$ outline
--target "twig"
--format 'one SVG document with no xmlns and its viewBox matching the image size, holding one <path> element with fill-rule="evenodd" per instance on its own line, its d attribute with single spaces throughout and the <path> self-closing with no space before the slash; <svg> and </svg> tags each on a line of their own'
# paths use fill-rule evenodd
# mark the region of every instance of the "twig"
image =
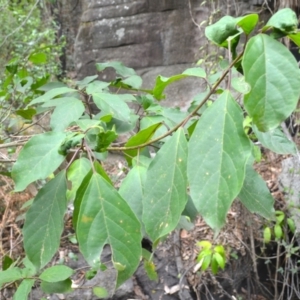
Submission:
<svg viewBox="0 0 300 300">
<path fill-rule="evenodd" d="M 12 142 L 3 144 L 0 144 L 0 149 L 7 148 L 11 147 L 24 145 L 28 140 L 28 139 L 25 140 Z"/>
<path fill-rule="evenodd" d="M 108 147 L 107 150 L 110 151 L 123 151 L 136 149 L 145 147 L 166 137 L 170 135 L 185 124 L 186 124 L 188 120 L 194 116 L 198 111 L 207 101 L 211 96 L 217 89 L 217 88 L 224 79 L 228 73 L 231 68 L 239 61 L 243 54 L 243 52 L 241 52 L 236 58 L 223 73 L 222 75 L 207 95 L 195 109 L 182 121 L 170 130 L 165 133 L 157 138 L 154 139 L 142 144 L 136 146 L 126 147 Z"/>
</svg>

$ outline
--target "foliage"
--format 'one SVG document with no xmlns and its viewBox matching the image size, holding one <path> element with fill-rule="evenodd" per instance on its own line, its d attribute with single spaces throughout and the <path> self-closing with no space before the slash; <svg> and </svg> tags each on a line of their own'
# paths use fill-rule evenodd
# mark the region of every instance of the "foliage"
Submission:
<svg viewBox="0 0 300 300">
<path fill-rule="evenodd" d="M 34 98 L 44 93 L 39 89 L 61 72 L 59 59 L 64 45 L 63 41 L 57 41 L 57 28 L 52 18 L 48 15 L 46 2 L 26 0 L 18 1 L 10 1 L 6 0 L 1 2 L 1 10 L 0 19 L 2 26 L 0 37 L 1 44 L 0 51 L 0 130 L 1 140 L 7 140 L 12 133 L 17 135 L 28 127 L 38 113 L 34 108 L 24 109 L 27 104 Z"/>
<path fill-rule="evenodd" d="M 205 271 L 210 265 L 213 274 L 217 274 L 219 268 L 223 269 L 224 270 L 226 262 L 226 255 L 224 247 L 221 245 L 217 245 L 213 247 L 211 243 L 208 241 L 199 241 L 201 242 L 197 242 L 197 246 L 201 247 L 200 248 L 199 255 L 198 253 L 197 260 L 198 264 L 202 271 Z"/>
<path fill-rule="evenodd" d="M 255 150 L 250 129 L 251 125 L 258 140 L 262 139 L 263 145 L 277 152 L 283 151 L 278 134 L 281 122 L 295 110 L 300 93 L 300 74 L 297 63 L 289 51 L 272 34 L 260 33 L 250 37 L 258 21 L 258 16 L 253 14 L 240 18 L 226 17 L 206 28 L 207 37 L 218 46 L 228 49 L 229 60 L 221 62 L 225 69 L 212 79 L 201 67 L 191 68 L 182 73 L 169 77 L 158 76 L 152 90 L 141 89 L 142 80 L 134 71 L 118 62 L 97 63 L 98 72 L 112 67 L 118 76 L 111 82 L 98 81 L 97 76 L 85 77 L 74 89 L 56 82 L 36 90 L 45 92 L 26 101 L 26 110 L 47 111 L 51 114 L 50 131 L 33 136 L 22 149 L 12 171 L 16 191 L 23 191 L 29 183 L 44 179 L 46 183 L 39 191 L 27 213 L 23 230 L 25 248 L 27 257 L 23 260 L 23 267 L 14 262 L 1 273 L 1 284 L 23 279 L 20 289 L 28 291 L 33 283 L 32 278 L 42 282 L 41 287 L 48 292 L 66 292 L 72 289 L 67 268 L 56 277 L 57 268 L 43 270 L 58 248 L 65 213 L 68 203 L 74 204 L 73 224 L 81 252 L 94 271 L 99 270 L 101 265 L 100 258 L 104 246 L 109 243 L 112 253 L 112 263 L 117 272 L 116 286 L 120 285 L 134 273 L 146 251 L 142 251 L 141 240 L 145 236 L 151 239 L 154 251 L 161 239 L 176 228 L 190 198 L 194 207 L 188 218 L 193 219 L 195 209 L 218 234 L 225 223 L 227 213 L 236 197 L 251 211 L 271 220 L 275 218 L 273 199 L 263 180 L 253 169 Z M 207 91 L 197 97 L 187 112 L 161 106 L 165 88 L 174 82 L 192 76 L 208 82 Z M 119 190 L 115 189 L 101 162 L 113 151 L 123 151 L 130 169 Z M 199 254 L 203 269 L 210 264 L 214 272 L 225 266 L 225 253 L 223 247 L 208 245 Z M 295 35 L 294 17 L 288 17 L 283 26 L 275 29 L 285 36 Z M 150 277 L 156 279 L 155 267 L 152 262 L 152 255 L 147 255 L 145 267 Z M 293 154 L 297 151 L 292 142 L 285 140 L 284 152 Z M 237 46 L 243 34 L 246 42 L 241 51 Z M 273 34 L 276 24 L 276 13 L 269 29 Z M 93 291 L 98 295 L 106 293 L 100 286 Z M 226 79 L 227 89 L 221 89 L 221 83 Z M 125 136 L 127 140 L 120 144 L 117 139 Z M 65 159 L 67 164 L 57 169 Z M 91 99 L 97 109 L 93 111 Z M 53 277 L 60 280 L 53 282 Z"/>
</svg>

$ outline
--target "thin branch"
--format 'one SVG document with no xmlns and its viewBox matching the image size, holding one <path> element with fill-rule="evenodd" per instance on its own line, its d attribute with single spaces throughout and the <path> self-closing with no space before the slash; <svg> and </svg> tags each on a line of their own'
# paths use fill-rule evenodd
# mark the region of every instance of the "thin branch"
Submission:
<svg viewBox="0 0 300 300">
<path fill-rule="evenodd" d="M 170 135 L 185 124 L 186 124 L 189 119 L 193 117 L 204 104 L 208 101 L 211 96 L 217 89 L 220 84 L 224 79 L 228 73 L 231 68 L 239 61 L 243 54 L 243 52 L 241 52 L 225 71 L 207 95 L 201 102 L 186 118 L 164 134 L 154 139 L 142 144 L 136 146 L 126 147 L 108 147 L 107 150 L 110 151 L 123 151 L 136 149 L 145 147 L 166 137 Z"/>
</svg>

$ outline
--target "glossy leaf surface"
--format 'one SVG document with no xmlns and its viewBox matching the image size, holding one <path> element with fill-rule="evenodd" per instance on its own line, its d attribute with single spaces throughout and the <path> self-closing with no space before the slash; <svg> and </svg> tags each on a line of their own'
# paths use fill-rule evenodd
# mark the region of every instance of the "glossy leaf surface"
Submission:
<svg viewBox="0 0 300 300">
<path fill-rule="evenodd" d="M 49 282 L 55 282 L 62 281 L 68 278 L 72 275 L 74 271 L 70 268 L 66 266 L 62 265 L 56 265 L 51 267 L 50 267 L 43 271 L 41 275 L 39 277 L 41 280 Z"/>
</svg>

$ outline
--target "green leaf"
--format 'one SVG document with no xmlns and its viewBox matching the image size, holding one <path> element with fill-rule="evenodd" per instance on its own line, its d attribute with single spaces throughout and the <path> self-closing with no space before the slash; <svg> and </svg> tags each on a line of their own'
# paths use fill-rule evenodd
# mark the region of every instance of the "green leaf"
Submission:
<svg viewBox="0 0 300 300">
<path fill-rule="evenodd" d="M 78 222 L 78 218 L 81 206 L 82 201 L 84 196 L 85 196 L 85 191 L 88 186 L 90 181 L 93 174 L 93 170 L 91 169 L 86 175 L 83 179 L 81 183 L 76 192 L 76 196 L 74 202 L 74 210 L 72 219 L 73 227 L 75 230 L 76 232 Z"/>
<path fill-rule="evenodd" d="M 116 73 L 124 77 L 126 77 L 136 75 L 136 73 L 134 70 L 134 69 L 124 66 L 121 62 L 115 61 L 111 61 L 113 62 L 100 63 L 96 63 L 96 70 L 100 72 L 106 68 L 110 67 L 115 69 Z"/>
<path fill-rule="evenodd" d="M 205 271 L 209 266 L 211 262 L 212 256 L 210 253 L 209 255 L 205 255 L 201 258 L 203 259 L 201 267 L 202 271 Z M 204 253 L 203 251 L 202 253 Z"/>
<path fill-rule="evenodd" d="M 28 60 L 32 62 L 32 63 L 36 65 L 45 64 L 47 61 L 47 55 L 43 52 L 34 52 L 36 53 L 32 53 L 29 57 Z"/>
<path fill-rule="evenodd" d="M 211 269 L 213 274 L 216 275 L 218 272 L 219 266 L 217 261 L 213 255 L 211 263 Z"/>
<path fill-rule="evenodd" d="M 70 278 L 66 279 L 66 280 L 58 282 L 50 282 L 42 281 L 41 284 L 41 288 L 44 292 L 49 294 L 58 293 L 67 293 L 72 291 L 71 285 L 72 287 L 72 282 Z"/>
<path fill-rule="evenodd" d="M 294 142 L 289 140 L 283 132 L 278 128 L 265 132 L 260 132 L 255 125 L 252 128 L 258 140 L 260 141 L 263 146 L 271 150 L 276 153 L 281 154 L 291 154 L 296 155 L 297 153 L 297 147 Z"/>
<path fill-rule="evenodd" d="M 154 243 L 161 237 L 172 231 L 177 225 L 180 219 L 181 214 L 184 209 L 187 202 L 187 183 L 186 174 L 187 152 L 187 143 L 183 129 L 179 129 L 160 149 L 151 163 L 148 169 L 144 192 L 143 205 L 143 221 L 146 231 Z"/>
<path fill-rule="evenodd" d="M 127 104 L 117 95 L 106 93 L 102 93 L 98 92 L 92 94 L 93 98 L 94 101 L 98 108 L 106 115 L 110 114 L 111 115 L 116 119 L 120 120 L 124 122 L 130 122 L 130 110 Z"/>
<path fill-rule="evenodd" d="M 33 105 L 39 103 L 43 103 L 48 101 L 58 96 L 58 95 L 62 95 L 68 93 L 74 92 L 77 90 L 67 87 L 59 87 L 51 89 L 41 96 L 36 98 L 29 103 L 28 106 Z"/>
<path fill-rule="evenodd" d="M 300 46 L 300 32 L 293 34 L 289 34 L 288 36 L 299 48 Z"/>
<path fill-rule="evenodd" d="M 272 16 L 262 30 L 263 32 L 269 29 L 270 28 L 275 28 L 281 31 L 289 33 L 292 33 L 296 31 L 298 26 L 298 20 L 297 16 L 295 12 L 289 8 L 283 8 L 272 15 Z"/>
<path fill-rule="evenodd" d="M 213 255 L 212 259 L 215 259 L 217 262 L 219 267 L 224 270 L 225 266 L 225 261 L 223 256 L 217 252 L 216 251 Z"/>
<path fill-rule="evenodd" d="M 195 67 L 193 68 L 189 68 L 185 70 L 182 74 L 190 76 L 194 76 L 202 78 L 205 78 L 206 77 L 206 73 L 205 70 L 199 67 Z"/>
<path fill-rule="evenodd" d="M 287 223 L 291 232 L 294 234 L 296 230 L 296 226 L 294 220 L 291 218 L 287 218 Z"/>
<path fill-rule="evenodd" d="M 12 177 L 15 183 L 15 191 L 22 191 L 32 182 L 40 179 L 44 179 L 57 169 L 64 160 L 64 156 L 58 153 L 61 144 L 67 135 L 63 132 L 48 132 L 34 136 L 27 142 L 21 151 L 16 162 L 13 166 L 12 173 Z"/>
<path fill-rule="evenodd" d="M 39 278 L 40 279 L 44 281 L 51 282 L 55 282 L 62 281 L 68 278 L 73 274 L 73 270 L 70 268 L 66 266 L 62 265 L 57 265 L 46 269 L 47 270 L 43 271 Z"/>
<path fill-rule="evenodd" d="M 71 200 L 75 198 L 76 192 L 83 180 L 91 168 L 91 164 L 88 159 L 83 157 L 83 158 L 78 159 L 73 162 L 67 172 L 67 176 L 68 180 L 72 183 L 71 190 L 67 190 L 67 200 Z"/>
<path fill-rule="evenodd" d="M 21 269 L 16 267 L 12 268 L 10 268 L 4 271 L 0 271 L 0 289 L 6 283 L 8 283 L 16 281 L 23 278 L 24 277 Z"/>
<path fill-rule="evenodd" d="M 97 152 L 105 152 L 107 148 L 108 147 L 109 147 L 112 142 L 115 141 L 118 136 L 116 132 L 114 127 L 110 130 L 105 131 L 101 130 L 99 134 L 97 135 L 96 140 L 96 147 L 93 149 Z"/>
<path fill-rule="evenodd" d="M 170 84 L 173 82 L 180 80 L 187 77 L 189 75 L 180 74 L 179 75 L 175 75 L 171 77 L 167 77 L 161 76 L 161 75 L 156 78 L 156 81 L 155 86 L 153 90 L 153 95 L 157 100 L 161 100 L 165 98 L 165 96 L 163 93 L 164 89 Z"/>
<path fill-rule="evenodd" d="M 295 109 L 300 95 L 300 74 L 298 65 L 295 59 L 288 49 L 279 42 L 264 34 L 260 34 L 251 38 L 247 44 L 243 58 L 242 64 L 246 82 L 250 84 L 251 88 L 251 92 L 244 96 L 244 104 L 247 111 L 253 122 L 260 131 L 269 131 L 279 126 Z"/>
<path fill-rule="evenodd" d="M 4 271 L 8 269 L 13 263 L 14 262 L 13 259 L 8 256 L 9 255 L 4 255 L 2 258 L 2 270 Z"/>
<path fill-rule="evenodd" d="M 256 172 L 250 164 L 247 164 L 246 169 L 246 174 L 243 186 L 238 196 L 240 200 L 246 207 L 251 213 L 257 213 L 263 217 L 269 219 L 274 219 L 274 209 L 273 207 L 274 203 L 274 199 L 266 185 L 265 181 Z"/>
<path fill-rule="evenodd" d="M 196 245 L 204 249 L 205 250 L 211 249 L 212 247 L 212 246 L 211 242 L 207 241 L 203 240 L 205 241 L 200 241 L 196 243 Z"/>
<path fill-rule="evenodd" d="M 91 175 L 89 182 L 85 179 L 78 192 L 81 194 L 81 203 L 77 223 L 77 236 L 81 252 L 91 266 L 98 262 L 103 248 L 105 244 L 110 244 L 112 252 L 112 259 L 115 265 L 119 264 L 123 266 L 124 270 L 118 271 L 117 282 L 117 287 L 130 277 L 136 269 L 139 263 L 141 252 L 141 231 L 139 222 L 126 202 L 110 184 L 97 173 Z"/>
<path fill-rule="evenodd" d="M 101 299 L 102 298 L 107 298 L 109 296 L 108 292 L 105 288 L 101 287 L 94 287 L 93 290 L 94 295 L 95 295 Z"/>
<path fill-rule="evenodd" d="M 230 16 L 225 16 L 220 19 L 220 20 L 213 24 L 205 28 L 205 34 L 208 39 L 214 43 L 220 46 L 227 47 L 228 43 L 227 39 L 232 36 L 236 35 L 239 32 L 236 27 L 236 19 Z"/>
<path fill-rule="evenodd" d="M 29 293 L 30 293 L 35 281 L 35 279 L 24 279 L 20 285 L 18 287 L 16 292 L 14 293 L 13 300 L 27 300 L 28 298 Z"/>
<path fill-rule="evenodd" d="M 263 232 L 263 240 L 265 244 L 268 244 L 271 240 L 271 231 L 270 227 L 266 227 Z"/>
<path fill-rule="evenodd" d="M 87 94 L 92 95 L 90 94 L 101 92 L 104 90 L 107 90 L 107 88 L 110 84 L 109 82 L 105 82 L 97 80 L 95 80 L 87 85 L 86 90 Z"/>
<path fill-rule="evenodd" d="M 241 109 L 237 104 L 228 91 L 225 91 L 210 107 L 206 109 L 197 124 L 189 143 L 189 148 L 187 170 L 188 177 L 190 185 L 190 193 L 196 208 L 210 226 L 217 231 L 224 225 L 227 213 L 233 201 L 240 191 L 244 180 L 246 163 L 251 152 L 251 149 L 249 141 L 243 130 L 243 113 Z"/>
<path fill-rule="evenodd" d="M 133 75 L 121 81 L 123 82 L 123 83 L 128 85 L 136 89 L 139 89 L 141 87 L 142 83 L 142 78 L 140 76 L 136 75 Z"/>
<path fill-rule="evenodd" d="M 119 189 L 119 193 L 123 199 L 125 199 L 140 222 L 142 221 L 142 201 L 144 192 L 144 188 L 146 180 L 146 174 L 148 166 L 151 160 L 144 156 L 140 156 L 135 160 L 137 161 L 133 168 L 129 172 L 122 182 L 122 183 Z"/>
<path fill-rule="evenodd" d="M 156 131 L 161 125 L 161 123 L 157 123 L 152 125 L 145 129 L 141 130 L 135 135 L 128 139 L 127 144 L 126 142 L 125 147 L 137 146 L 147 142 L 150 140 Z M 125 150 L 124 153 L 129 166 L 133 165 L 132 164 L 132 159 L 138 155 L 144 148 L 145 147 L 142 148 L 129 150 Z"/>
<path fill-rule="evenodd" d="M 283 237 L 283 233 L 281 225 L 277 224 L 275 224 L 274 229 L 274 234 L 277 240 L 279 240 Z"/>
<path fill-rule="evenodd" d="M 84 89 L 85 87 L 99 77 L 97 76 L 99 75 L 94 75 L 92 76 L 88 76 L 81 80 L 82 81 L 77 81 L 76 84 L 77 84 L 79 89 Z M 110 83 L 107 83 L 107 87 L 109 84 Z"/>
<path fill-rule="evenodd" d="M 236 77 L 232 78 L 231 83 L 232 87 L 237 91 L 240 93 L 245 94 L 249 93 L 251 91 L 251 87 L 250 86 L 245 80 L 244 76 L 240 77 Z"/>
<path fill-rule="evenodd" d="M 59 105 L 57 105 L 52 114 L 51 117 L 50 125 L 53 131 L 62 131 L 67 127 L 71 124 L 69 123 L 76 121 L 81 117 L 85 110 L 85 108 L 81 100 L 74 98 L 68 97 L 64 97 L 66 98 L 60 98 L 61 100 Z M 48 104 L 54 101 L 54 100 L 50 101 L 46 103 Z"/>
<path fill-rule="evenodd" d="M 27 120 L 32 120 L 32 117 L 36 114 L 36 110 L 34 109 L 30 108 L 28 109 L 24 109 L 16 110 L 15 113 L 20 116 Z"/>
<path fill-rule="evenodd" d="M 144 268 L 149 279 L 153 281 L 158 281 L 158 273 L 157 275 L 155 264 L 151 261 L 144 261 Z"/>
<path fill-rule="evenodd" d="M 66 193 L 67 187 L 65 175 L 65 171 L 62 171 L 46 184 L 38 193 L 32 205 L 26 215 L 25 225 L 23 229 L 24 243 L 24 248 L 29 259 L 37 268 L 41 268 L 49 262 L 59 247 L 60 241 L 60 237 L 64 227 L 63 219 L 67 208 L 67 204 Z"/>
<path fill-rule="evenodd" d="M 244 16 L 236 19 L 236 25 L 240 27 L 241 27 L 245 34 L 249 35 L 252 32 L 256 25 L 259 19 L 258 14 L 251 14 Z"/>
</svg>

